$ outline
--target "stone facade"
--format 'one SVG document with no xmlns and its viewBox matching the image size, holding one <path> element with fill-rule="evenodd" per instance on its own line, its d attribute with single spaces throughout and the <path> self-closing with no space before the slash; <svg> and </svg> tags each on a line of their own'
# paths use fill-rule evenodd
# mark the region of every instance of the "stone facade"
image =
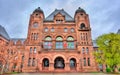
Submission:
<svg viewBox="0 0 120 75">
<path fill-rule="evenodd" d="M 0 61 L 2 65 L 4 64 L 7 69 L 7 71 L 26 72 L 93 72 L 98 71 L 93 54 L 94 49 L 92 40 L 91 35 L 91 30 L 90 26 L 89 17 L 85 10 L 81 8 L 79 8 L 75 11 L 74 18 L 73 18 L 63 9 L 55 9 L 49 16 L 45 18 L 44 16 L 44 12 L 39 8 L 36 8 L 30 16 L 28 31 L 27 38 L 25 39 L 18 38 L 8 39 L 6 37 L 0 36 L 0 44 L 1 48 L 0 57 Z"/>
</svg>

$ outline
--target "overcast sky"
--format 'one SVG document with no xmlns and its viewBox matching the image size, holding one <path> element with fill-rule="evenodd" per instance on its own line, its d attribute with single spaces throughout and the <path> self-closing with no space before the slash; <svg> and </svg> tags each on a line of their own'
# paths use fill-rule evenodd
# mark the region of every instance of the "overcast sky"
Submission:
<svg viewBox="0 0 120 75">
<path fill-rule="evenodd" d="M 82 7 L 87 13 L 88 15 L 89 13 L 90 22 L 92 30 L 92 38 L 94 39 L 98 36 L 102 34 L 107 33 L 113 32 L 116 33 L 120 27 L 120 0 L 0 0 L 0 25 L 2 25 L 6 30 L 11 38 L 26 38 L 28 30 L 28 26 L 30 15 L 37 7 L 42 7 L 40 8 L 44 11 L 45 17 L 46 17 L 57 8 L 58 9 L 62 9 L 62 8 L 69 14 L 73 17 L 75 12 L 78 7 Z"/>
</svg>

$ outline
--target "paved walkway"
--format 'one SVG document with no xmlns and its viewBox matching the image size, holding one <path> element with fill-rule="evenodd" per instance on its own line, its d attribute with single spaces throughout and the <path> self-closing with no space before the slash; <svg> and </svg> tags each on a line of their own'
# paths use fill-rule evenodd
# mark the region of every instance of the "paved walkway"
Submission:
<svg viewBox="0 0 120 75">
<path fill-rule="evenodd" d="M 18 74 L 10 74 L 13 75 L 120 75 L 120 74 L 110 74 L 98 73 L 20 73 Z"/>
</svg>

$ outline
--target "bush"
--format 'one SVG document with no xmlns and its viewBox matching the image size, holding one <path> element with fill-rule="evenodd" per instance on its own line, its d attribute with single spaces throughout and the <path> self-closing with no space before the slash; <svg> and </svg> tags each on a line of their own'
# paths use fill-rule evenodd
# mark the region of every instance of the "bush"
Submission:
<svg viewBox="0 0 120 75">
<path fill-rule="evenodd" d="M 113 70 L 110 68 L 106 68 L 106 72 L 109 73 Z"/>
<path fill-rule="evenodd" d="M 120 68 L 118 70 L 120 73 Z"/>
</svg>

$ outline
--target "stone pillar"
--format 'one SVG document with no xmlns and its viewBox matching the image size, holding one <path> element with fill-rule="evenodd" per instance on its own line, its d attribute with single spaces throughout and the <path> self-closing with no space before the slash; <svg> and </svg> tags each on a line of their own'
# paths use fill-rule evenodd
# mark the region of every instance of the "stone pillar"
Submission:
<svg viewBox="0 0 120 75">
<path fill-rule="evenodd" d="M 70 71 L 70 67 L 69 63 L 65 63 L 65 71 Z"/>
<path fill-rule="evenodd" d="M 49 67 L 49 71 L 54 71 L 54 63 L 50 63 Z"/>
<path fill-rule="evenodd" d="M 76 70 L 79 71 L 80 64 L 78 63 L 76 63 Z"/>
<path fill-rule="evenodd" d="M 39 63 L 39 71 L 42 71 L 42 63 Z"/>
</svg>

